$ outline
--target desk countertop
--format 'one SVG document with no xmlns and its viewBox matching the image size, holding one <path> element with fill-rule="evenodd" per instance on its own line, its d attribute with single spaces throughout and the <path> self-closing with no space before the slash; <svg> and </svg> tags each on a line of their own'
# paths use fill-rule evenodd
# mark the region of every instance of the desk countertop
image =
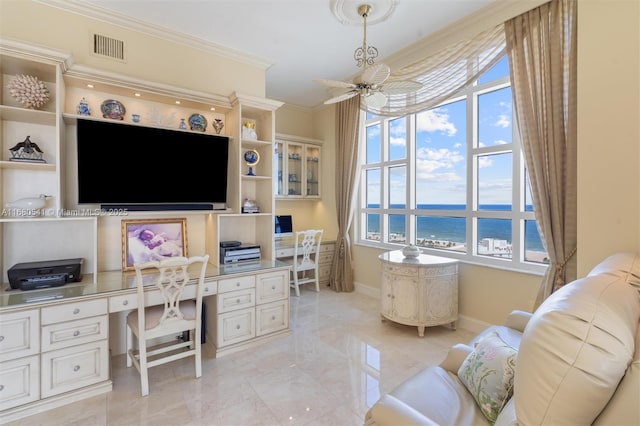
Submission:
<svg viewBox="0 0 640 426">
<path fill-rule="evenodd" d="M 105 295 L 107 293 L 118 292 L 122 293 L 135 292 L 135 271 L 123 272 L 118 270 L 99 272 L 95 280 L 92 274 L 85 274 L 81 282 L 69 283 L 59 287 L 26 291 L 16 290 L 11 289 L 9 283 L 3 283 L 0 289 L 0 308 L 12 307 L 27 304 L 35 304 L 76 297 Z M 252 273 L 287 267 L 290 265 L 280 261 L 261 260 L 261 261 L 216 266 L 209 264 L 206 271 L 205 281 L 214 281 L 221 278 L 238 274 Z"/>
</svg>

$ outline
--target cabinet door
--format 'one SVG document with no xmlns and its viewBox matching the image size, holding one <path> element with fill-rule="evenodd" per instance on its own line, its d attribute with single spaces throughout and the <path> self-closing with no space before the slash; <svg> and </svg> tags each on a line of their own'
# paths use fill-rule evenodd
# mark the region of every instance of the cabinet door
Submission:
<svg viewBox="0 0 640 426">
<path fill-rule="evenodd" d="M 257 295 L 257 304 L 261 304 L 274 301 L 285 299 L 288 297 L 289 293 L 289 278 L 288 280 L 289 270 L 285 270 L 271 273 L 259 274 L 257 277 L 256 289 Z"/>
<path fill-rule="evenodd" d="M 383 272 L 382 276 L 380 302 L 381 300 L 381 314 L 387 317 L 393 318 L 393 285 L 392 287 L 393 276 L 387 272 Z"/>
<path fill-rule="evenodd" d="M 282 300 L 281 301 L 260 305 L 256 309 L 257 332 L 256 335 L 259 336 L 264 335 L 288 328 L 289 320 L 288 300 Z"/>
<path fill-rule="evenodd" d="M 40 351 L 39 339 L 40 317 L 38 308 L 31 310 L 5 314 L 0 315 L 0 361 L 10 360 L 25 356 L 36 354 Z"/>
<path fill-rule="evenodd" d="M 412 323 L 417 323 L 420 319 L 420 291 L 419 278 L 416 276 L 411 276 L 395 275 L 392 280 L 392 298 L 394 318 L 401 322 Z"/>
<path fill-rule="evenodd" d="M 249 308 L 247 309 L 239 310 L 218 315 L 217 321 L 216 340 L 216 346 L 220 348 L 231 344 L 245 341 L 255 337 L 255 308 Z"/>
<path fill-rule="evenodd" d="M 285 176 L 286 172 L 285 168 L 284 153 L 284 144 L 281 142 L 276 142 L 274 151 L 274 160 L 276 181 L 275 192 L 276 196 L 281 196 L 286 195 L 287 186 L 283 177 Z"/>
<path fill-rule="evenodd" d="M 42 376 L 42 397 L 44 398 L 104 381 L 108 379 L 109 353 L 107 340 L 100 341 L 41 354 L 42 362 L 41 366 Z"/>
<path fill-rule="evenodd" d="M 287 179 L 288 189 L 287 195 L 299 196 L 303 195 L 303 185 L 304 175 L 303 164 L 304 154 L 303 145 L 290 142 L 286 144 L 287 150 L 287 175 L 285 178 Z"/>
<path fill-rule="evenodd" d="M 0 411 L 38 400 L 40 395 L 39 390 L 39 380 L 40 376 L 39 369 L 39 356 L 35 355 L 30 357 L 22 358 L 16 360 L 0 363 Z"/>
<path fill-rule="evenodd" d="M 310 197 L 316 197 L 320 196 L 320 170 L 321 172 L 320 163 L 320 147 L 312 145 L 306 145 L 305 153 L 306 177 L 306 195 Z"/>
</svg>

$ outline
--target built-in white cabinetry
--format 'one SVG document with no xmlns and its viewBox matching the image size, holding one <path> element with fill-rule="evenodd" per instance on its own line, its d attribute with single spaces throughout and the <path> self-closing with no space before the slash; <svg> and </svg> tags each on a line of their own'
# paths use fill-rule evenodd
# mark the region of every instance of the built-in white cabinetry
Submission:
<svg viewBox="0 0 640 426">
<path fill-rule="evenodd" d="M 268 337 L 276 336 L 288 330 L 289 326 L 289 296 L 288 269 L 281 269 L 271 272 L 267 272 L 250 275 L 243 275 L 219 280 L 214 313 L 217 320 L 217 325 L 214 331 L 214 341 L 216 348 L 216 357 L 245 348 L 252 343 Z"/>
<path fill-rule="evenodd" d="M 62 119 L 65 90 L 63 74 L 68 68 L 68 56 L 59 52 L 31 46 L 13 41 L 0 40 L 0 71 L 2 87 L 0 102 L 0 271 L 0 282 L 7 283 L 7 270 L 16 263 L 69 258 L 84 258 L 82 273 L 95 275 L 97 268 L 96 218 L 89 215 L 82 216 L 72 215 L 64 209 L 64 164 L 66 127 Z M 17 77 L 22 75 L 36 77 L 44 83 L 50 94 L 50 101 L 38 109 L 27 108 L 11 95 L 7 86 Z M 16 161 L 11 149 L 28 138 L 41 149 L 44 162 Z M 44 208 L 33 208 L 15 202 L 27 199 L 39 199 L 46 196 Z"/>
<path fill-rule="evenodd" d="M 321 141 L 314 139 L 282 134 L 276 134 L 276 141 L 274 146 L 275 182 L 274 191 L 278 199 L 316 199 L 321 197 Z"/>
</svg>

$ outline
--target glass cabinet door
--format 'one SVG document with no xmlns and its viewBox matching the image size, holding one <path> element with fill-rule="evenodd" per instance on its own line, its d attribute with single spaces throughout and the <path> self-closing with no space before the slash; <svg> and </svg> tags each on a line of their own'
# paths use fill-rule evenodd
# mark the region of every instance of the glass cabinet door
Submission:
<svg viewBox="0 0 640 426">
<path fill-rule="evenodd" d="M 287 177 L 288 188 L 287 195 L 295 195 L 299 196 L 303 194 L 302 189 L 304 176 L 303 165 L 302 167 L 304 155 L 303 146 L 299 144 L 290 143 L 287 144 Z"/>
<path fill-rule="evenodd" d="M 320 169 L 319 165 L 320 157 L 320 148 L 316 146 L 307 145 L 305 154 L 306 162 L 306 196 L 320 196 L 320 191 L 319 187 L 320 179 Z"/>
<path fill-rule="evenodd" d="M 276 177 L 275 182 L 275 188 L 274 188 L 276 196 L 280 196 L 285 195 L 286 187 L 284 180 L 284 174 L 286 173 L 284 169 L 285 164 L 283 159 L 284 145 L 282 142 L 275 142 L 275 149 L 274 156 L 275 174 Z"/>
</svg>

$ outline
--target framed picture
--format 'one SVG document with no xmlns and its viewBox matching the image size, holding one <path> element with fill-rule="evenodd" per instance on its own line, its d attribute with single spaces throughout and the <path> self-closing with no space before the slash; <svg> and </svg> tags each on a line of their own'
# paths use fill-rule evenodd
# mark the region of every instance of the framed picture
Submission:
<svg viewBox="0 0 640 426">
<path fill-rule="evenodd" d="M 174 219 L 151 219 L 121 220 L 122 236 L 122 271 L 132 271 L 136 263 L 158 260 L 180 256 L 187 256 L 186 218 L 178 218 Z"/>
</svg>

